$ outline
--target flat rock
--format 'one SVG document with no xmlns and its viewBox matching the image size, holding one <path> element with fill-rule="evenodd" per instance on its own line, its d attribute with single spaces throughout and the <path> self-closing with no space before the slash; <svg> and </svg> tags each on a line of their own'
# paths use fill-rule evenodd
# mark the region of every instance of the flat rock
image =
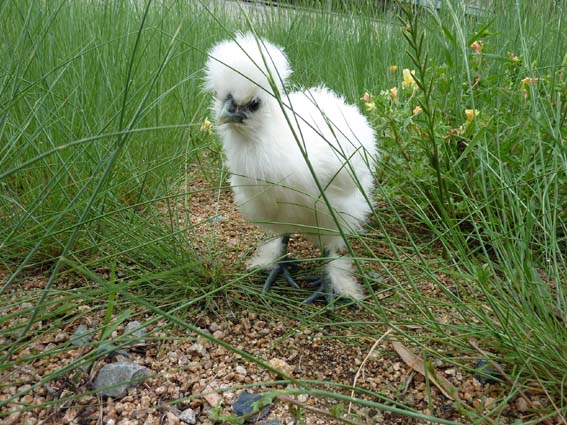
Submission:
<svg viewBox="0 0 567 425">
<path fill-rule="evenodd" d="M 119 398 L 126 395 L 128 388 L 136 386 L 142 382 L 144 378 L 150 375 L 150 370 L 143 366 L 130 362 L 124 361 L 105 365 L 99 372 L 93 384 L 98 393 L 104 396 Z"/>
<path fill-rule="evenodd" d="M 232 405 L 233 410 L 237 416 L 243 416 L 251 414 L 254 410 L 252 404 L 256 402 L 262 398 L 262 395 L 253 394 L 245 391 L 240 394 Z M 268 406 L 263 407 L 258 414 L 249 417 L 245 419 L 245 422 L 256 422 L 264 418 L 268 415 L 270 411 L 271 405 L 266 405 Z"/>
</svg>

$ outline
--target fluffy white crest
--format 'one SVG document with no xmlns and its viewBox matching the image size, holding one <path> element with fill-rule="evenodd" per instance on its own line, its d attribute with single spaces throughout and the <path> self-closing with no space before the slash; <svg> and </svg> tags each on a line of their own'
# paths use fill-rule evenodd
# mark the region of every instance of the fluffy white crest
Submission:
<svg viewBox="0 0 567 425">
<path fill-rule="evenodd" d="M 269 93 L 274 94 L 269 82 L 272 78 L 280 92 L 292 72 L 287 58 L 282 48 L 262 39 L 256 37 L 251 33 L 236 33 L 234 39 L 222 41 L 215 45 L 210 51 L 206 66 L 205 89 L 214 92 L 217 98 L 225 98 L 229 93 L 236 98 L 245 98 L 250 92 L 251 85 L 262 89 Z"/>
</svg>

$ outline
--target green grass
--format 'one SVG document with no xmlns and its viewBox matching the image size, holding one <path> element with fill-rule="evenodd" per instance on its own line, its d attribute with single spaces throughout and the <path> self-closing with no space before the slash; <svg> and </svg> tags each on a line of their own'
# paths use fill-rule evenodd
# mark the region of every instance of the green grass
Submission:
<svg viewBox="0 0 567 425">
<path fill-rule="evenodd" d="M 215 188 L 222 181 L 220 148 L 214 136 L 200 130 L 210 99 L 200 92 L 206 49 L 235 30 L 248 30 L 248 22 L 236 13 L 216 7 L 214 14 L 195 2 L 0 1 L 0 23 L 4 34 L 0 52 L 0 265 L 10 273 L 2 293 L 18 287 L 26 275 L 42 273 L 48 278 L 48 288 L 28 294 L 33 307 L 16 313 L 19 326 L 4 330 L 0 372 L 15 366 L 14 356 L 36 337 L 34 323 L 51 323 L 45 333 L 81 319 L 72 309 L 83 302 L 119 321 L 138 308 L 173 325 L 195 330 L 180 312 L 214 308 L 215 300 L 244 290 L 243 306 L 289 316 L 326 331 L 331 338 L 338 329 L 349 328 L 353 345 L 361 337 L 377 339 L 387 326 L 419 348 L 469 371 L 481 354 L 470 345 L 472 339 L 505 369 L 509 379 L 499 397 L 503 400 L 524 391 L 547 395 L 548 404 L 529 418 L 534 422 L 567 412 L 564 390 L 567 366 L 565 351 L 567 313 L 566 276 L 567 151 L 565 147 L 567 108 L 567 51 L 565 6 L 553 6 L 554 2 L 499 2 L 483 16 L 466 16 L 458 4 L 448 3 L 439 14 L 420 11 L 416 22 L 393 7 L 372 17 L 368 9 L 337 13 L 313 9 L 287 10 L 252 18 L 256 32 L 285 47 L 294 69 L 294 85 L 326 84 L 363 108 L 360 98 L 366 90 L 374 96 L 367 113 L 377 131 L 384 154 L 378 170 L 377 206 L 369 232 L 354 239 L 365 248 L 358 263 L 363 270 L 378 269 L 384 280 L 379 285 L 364 277 L 370 296 L 360 311 L 371 326 L 341 308 L 330 319 L 323 309 L 305 308 L 274 291 L 264 303 L 257 298 L 257 281 L 244 274 L 227 277 L 213 259 L 201 256 L 191 233 L 176 224 L 191 207 L 193 191 L 188 170 L 199 166 Z M 401 87 L 403 68 L 416 70 L 417 89 Z M 71 293 L 56 291 L 61 278 L 85 283 Z M 119 278 L 101 278 L 101 269 L 120 270 Z M 470 421 L 481 421 L 483 415 L 461 406 Z M 467 123 L 465 109 L 479 109 L 478 117 Z M 393 288 L 394 295 L 380 303 L 376 296 Z M 92 353 L 72 363 L 71 370 L 92 359 Z M 470 46 L 475 41 L 483 42 L 482 54 L 475 54 Z M 0 323 L 4 328 L 15 316 L 2 316 Z M 319 392 L 311 383 L 303 383 L 306 392 Z M 47 376 L 45 382 L 69 371 L 65 369 Z M 442 297 L 423 289 L 427 281 Z M 387 90 L 398 87 L 397 103 Z M 532 85 L 521 82 L 526 78 L 541 78 Z M 393 407 L 378 393 L 373 397 Z M 499 410 L 489 416 L 498 422 Z M 417 105 L 424 111 L 413 116 Z M 458 296 L 449 287 L 458 285 Z"/>
</svg>

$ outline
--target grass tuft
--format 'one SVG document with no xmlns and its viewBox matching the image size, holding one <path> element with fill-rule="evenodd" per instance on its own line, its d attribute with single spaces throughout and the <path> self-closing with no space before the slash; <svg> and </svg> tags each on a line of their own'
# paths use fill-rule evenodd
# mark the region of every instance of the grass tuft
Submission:
<svg viewBox="0 0 567 425">
<path fill-rule="evenodd" d="M 353 345 L 379 340 L 386 328 L 414 349 L 473 374 L 475 361 L 483 358 L 501 366 L 500 388 L 493 410 L 483 412 L 458 399 L 454 404 L 462 421 L 498 423 L 518 395 L 544 399 L 523 418 L 534 424 L 565 417 L 567 295 L 565 250 L 567 246 L 567 67 L 566 10 L 563 2 L 493 2 L 481 13 L 472 15 L 459 1 L 445 1 L 441 9 L 410 8 L 404 3 L 377 9 L 374 2 L 325 2 L 306 2 L 299 7 L 257 8 L 242 3 L 80 1 L 0 1 L 0 19 L 4 36 L 0 49 L 0 267 L 2 275 L 0 314 L 0 372 L 6 373 L 71 348 L 67 344 L 36 353 L 28 348 L 48 334 L 71 328 L 91 314 L 101 316 L 90 347 L 71 362 L 35 380 L 33 385 L 0 400 L 0 417 L 38 407 L 14 403 L 27 392 L 69 376 L 77 378 L 101 356 L 96 351 L 126 319 L 144 316 L 144 323 L 191 331 L 273 372 L 264 360 L 202 332 L 187 316 L 217 310 L 222 303 L 244 310 L 260 311 L 323 331 L 326 337 Z M 215 223 L 225 211 L 194 218 L 201 196 L 219 203 L 226 197 L 226 174 L 218 141 L 204 124 L 210 100 L 201 93 L 201 70 L 209 47 L 235 30 L 247 30 L 249 25 L 259 34 L 285 47 L 294 67 L 293 84 L 308 86 L 324 83 L 363 109 L 377 131 L 383 155 L 377 169 L 376 207 L 366 233 L 349 239 L 369 295 L 357 312 L 339 306 L 332 315 L 300 304 L 302 297 L 278 289 L 260 298 L 257 276 L 244 272 L 241 256 L 226 267 L 230 251 Z M 433 411 L 426 415 L 374 391 L 349 388 L 338 382 L 315 382 L 284 376 L 273 385 L 273 397 L 303 393 L 407 415 L 420 420 L 432 420 Z M 39 407 L 46 408 L 78 399 L 80 393 L 51 399 Z M 281 383 L 293 383 L 298 390 L 276 391 Z M 26 287 L 33 276 L 42 276 L 40 287 Z"/>
</svg>

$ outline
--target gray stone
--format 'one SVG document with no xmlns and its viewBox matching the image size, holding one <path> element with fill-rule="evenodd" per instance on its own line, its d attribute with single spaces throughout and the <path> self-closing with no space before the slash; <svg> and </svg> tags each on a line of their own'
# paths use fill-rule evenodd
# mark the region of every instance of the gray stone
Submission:
<svg viewBox="0 0 567 425">
<path fill-rule="evenodd" d="M 475 370 L 476 372 L 474 376 L 481 384 L 494 384 L 499 382 L 502 377 L 499 371 L 495 367 L 491 366 L 489 362 L 484 359 L 480 359 L 475 365 Z"/>
<path fill-rule="evenodd" d="M 278 419 L 266 419 L 268 420 L 264 420 L 257 423 L 257 425 L 282 425 L 282 422 Z"/>
<path fill-rule="evenodd" d="M 253 394 L 245 391 L 240 394 L 232 405 L 233 410 L 237 416 L 244 416 L 253 413 L 254 409 L 252 405 L 254 403 L 261 399 L 263 397 L 261 395 Z M 245 419 L 245 422 L 252 422 L 254 423 L 264 418 L 269 414 L 272 405 L 268 405 L 263 407 L 258 414 L 249 417 Z"/>
<path fill-rule="evenodd" d="M 223 222 L 228 220 L 229 219 L 222 215 L 216 215 L 210 218 L 213 223 L 216 223 Z"/>
<path fill-rule="evenodd" d="M 128 388 L 139 385 L 146 377 L 150 375 L 150 370 L 143 366 L 130 362 L 122 361 L 124 362 L 111 363 L 104 366 L 99 372 L 95 380 L 93 385 L 98 394 L 110 397 L 119 398 L 126 395 Z"/>
<path fill-rule="evenodd" d="M 91 340 L 91 330 L 84 324 L 79 325 L 70 339 L 71 343 L 76 346 L 84 346 L 88 344 Z"/>
<path fill-rule="evenodd" d="M 141 342 L 145 342 L 145 340 L 147 333 L 147 329 L 141 325 L 142 324 L 138 321 L 131 321 L 126 325 L 125 329 L 125 333 L 129 336 L 137 339 Z"/>
<path fill-rule="evenodd" d="M 179 415 L 179 420 L 184 423 L 186 423 L 192 425 L 196 424 L 196 414 L 194 410 L 190 408 L 183 410 Z"/>
</svg>

